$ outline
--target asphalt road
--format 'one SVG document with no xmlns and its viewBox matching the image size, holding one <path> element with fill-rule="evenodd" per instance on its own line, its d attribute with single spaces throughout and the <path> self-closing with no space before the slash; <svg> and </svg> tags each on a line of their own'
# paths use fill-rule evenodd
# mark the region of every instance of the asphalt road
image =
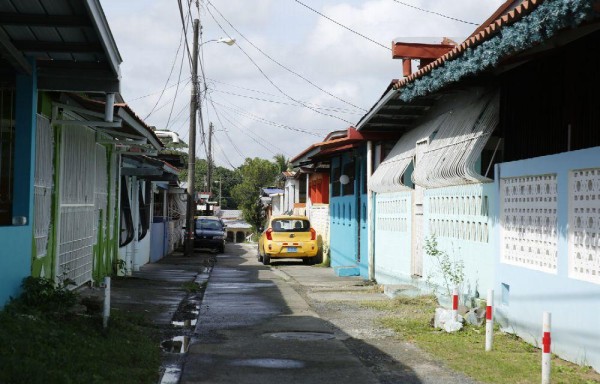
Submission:
<svg viewBox="0 0 600 384">
<path fill-rule="evenodd" d="M 271 266 L 264 266 L 257 261 L 255 247 L 248 245 L 228 246 L 227 254 L 219 256 L 217 264 L 211 272 L 201 305 L 195 331 L 186 356 L 180 383 L 350 383 L 475 383 L 469 379 L 446 369 L 412 345 L 399 340 L 394 333 L 376 324 L 377 311 L 361 308 L 357 301 L 388 299 L 358 278 L 337 278 L 331 269 L 307 266 L 291 261 L 276 262 Z"/>
</svg>

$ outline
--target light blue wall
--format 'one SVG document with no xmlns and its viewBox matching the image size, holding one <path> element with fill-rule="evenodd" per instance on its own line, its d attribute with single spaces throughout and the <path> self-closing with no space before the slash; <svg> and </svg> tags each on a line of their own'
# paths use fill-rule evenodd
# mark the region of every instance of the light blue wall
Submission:
<svg viewBox="0 0 600 384">
<path fill-rule="evenodd" d="M 411 215 L 412 193 L 410 190 L 405 192 L 376 194 L 374 206 L 375 230 L 375 279 L 380 284 L 401 284 L 411 282 L 411 237 L 412 219 Z"/>
<path fill-rule="evenodd" d="M 165 228 L 168 223 L 162 222 L 155 222 L 151 224 L 151 229 L 150 262 L 156 262 L 163 258 L 165 254 L 164 250 L 165 248 Z"/>
<path fill-rule="evenodd" d="M 344 154 L 339 158 L 332 159 L 332 168 L 338 166 L 341 160 L 342 166 L 355 162 L 354 194 L 345 196 L 334 196 L 330 192 L 330 213 L 331 223 L 330 241 L 331 267 L 357 267 L 361 277 L 368 278 L 368 265 L 366 219 L 361 213 L 360 221 L 358 210 L 364 205 L 364 212 L 366 212 L 367 195 L 361 193 L 362 185 L 361 181 L 364 174 L 364 148 L 357 149 L 357 156 L 354 160 L 349 152 Z M 359 245 L 359 229 L 362 237 Z M 360 263 L 358 260 L 360 246 Z M 359 206 L 359 194 L 361 202 Z"/>
<path fill-rule="evenodd" d="M 36 64 L 32 63 L 33 72 L 31 76 L 17 75 L 16 80 L 16 128 L 14 165 L 15 163 L 13 216 L 24 216 L 27 220 L 27 224 L 23 226 L 12 226 L 0 227 L 0 307 L 3 307 L 11 296 L 15 297 L 19 293 L 22 279 L 30 275 L 31 267 L 33 232 L 32 228 L 33 214 L 33 195 L 35 156 L 35 137 L 37 102 Z"/>
<path fill-rule="evenodd" d="M 600 147 L 498 165 L 496 174 L 503 178 L 557 173 L 557 199 L 558 261 L 556 274 L 542 272 L 500 262 L 500 247 L 496 247 L 496 277 L 494 284 L 497 315 L 504 327 L 537 345 L 541 345 L 542 321 L 543 311 L 552 312 L 552 352 L 572 361 L 593 366 L 596 370 L 600 370 L 600 285 L 573 279 L 568 277 L 568 235 L 569 193 L 568 183 L 569 171 L 577 169 L 600 168 Z M 494 231 L 501 235 L 500 226 L 497 222 Z M 596 206 L 600 209 L 600 200 Z M 500 185 L 497 180 L 496 187 Z"/>
<path fill-rule="evenodd" d="M 464 274 L 465 280 L 460 290 L 464 298 L 474 297 L 479 293 L 480 297 L 485 298 L 487 290 L 492 287 L 494 278 L 496 239 L 492 233 L 494 222 L 497 221 L 496 209 L 498 194 L 494 183 L 487 183 L 432 189 L 424 191 L 424 237 L 429 237 L 435 233 L 439 249 L 447 253 L 451 259 L 460 260 L 464 263 Z M 430 277 L 431 282 L 442 285 L 441 275 L 434 259 L 426 255 L 424 249 L 423 279 Z"/>
</svg>

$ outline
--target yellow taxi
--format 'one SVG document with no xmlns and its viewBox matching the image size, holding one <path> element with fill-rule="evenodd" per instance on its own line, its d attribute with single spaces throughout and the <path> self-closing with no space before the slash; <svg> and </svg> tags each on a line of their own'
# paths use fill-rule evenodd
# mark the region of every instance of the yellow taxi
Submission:
<svg viewBox="0 0 600 384">
<path fill-rule="evenodd" d="M 313 264 L 318 262 L 319 254 L 319 240 L 315 229 L 311 227 L 309 219 L 305 216 L 291 216 L 286 215 L 271 217 L 266 228 L 259 237 L 258 248 L 258 259 L 265 265 L 269 265 L 272 259 L 289 258 L 302 259 L 305 264 Z"/>
</svg>

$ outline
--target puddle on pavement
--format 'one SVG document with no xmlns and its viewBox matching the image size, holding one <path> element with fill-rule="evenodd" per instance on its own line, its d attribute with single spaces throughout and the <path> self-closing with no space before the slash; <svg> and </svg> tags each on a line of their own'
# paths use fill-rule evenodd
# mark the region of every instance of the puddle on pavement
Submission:
<svg viewBox="0 0 600 384">
<path fill-rule="evenodd" d="M 168 353 L 176 353 L 181 354 L 186 353 L 189 346 L 190 338 L 189 336 L 178 336 L 171 339 L 163 341 L 161 345 L 162 350 Z"/>
<path fill-rule="evenodd" d="M 160 382 L 160 384 L 178 384 L 180 380 L 181 374 L 182 372 L 180 367 L 174 366 L 170 366 L 166 367 Z"/>
<path fill-rule="evenodd" d="M 189 320 L 177 321 L 172 321 L 171 324 L 176 327 L 191 327 L 196 326 L 197 322 L 197 319 L 187 319 Z"/>
<path fill-rule="evenodd" d="M 299 369 L 305 367 L 305 363 L 301 361 L 288 359 L 273 359 L 266 358 L 262 359 L 252 359 L 234 360 L 229 364 L 233 366 L 266 368 L 275 369 Z"/>
<path fill-rule="evenodd" d="M 280 339 L 289 340 L 310 341 L 327 340 L 334 339 L 335 335 L 331 333 L 319 332 L 279 332 L 275 333 L 264 334 L 267 336 Z"/>
</svg>

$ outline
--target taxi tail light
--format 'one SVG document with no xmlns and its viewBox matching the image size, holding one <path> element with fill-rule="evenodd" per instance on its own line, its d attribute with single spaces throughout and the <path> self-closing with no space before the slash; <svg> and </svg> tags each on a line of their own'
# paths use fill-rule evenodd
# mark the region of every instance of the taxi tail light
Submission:
<svg viewBox="0 0 600 384">
<path fill-rule="evenodd" d="M 265 233 L 267 240 L 272 240 L 272 232 L 273 232 L 272 228 L 269 228 Z"/>
<path fill-rule="evenodd" d="M 311 240 L 316 240 L 316 232 L 314 228 L 310 228 L 311 236 Z"/>
</svg>

